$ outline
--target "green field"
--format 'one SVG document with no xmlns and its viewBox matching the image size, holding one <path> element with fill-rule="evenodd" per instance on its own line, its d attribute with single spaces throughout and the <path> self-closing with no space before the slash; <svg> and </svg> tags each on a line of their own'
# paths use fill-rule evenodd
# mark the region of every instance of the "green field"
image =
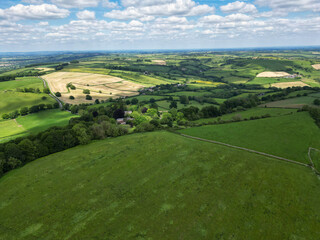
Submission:
<svg viewBox="0 0 320 240">
<path fill-rule="evenodd" d="M 41 94 L 30 93 L 26 93 L 10 91 L 0 91 L 0 99 L 2 100 L 0 103 L 0 116 L 5 113 L 9 113 L 14 111 L 16 110 L 20 111 L 19 110 L 24 107 L 30 107 L 35 105 L 44 104 L 54 104 L 55 100 L 50 97 L 49 95 L 41 93 Z M 46 99 L 42 101 L 42 97 L 46 97 Z"/>
<path fill-rule="evenodd" d="M 222 120 L 226 121 L 228 120 L 232 120 L 235 118 L 242 120 L 246 119 L 244 118 L 250 119 L 250 117 L 254 117 L 256 116 L 260 117 L 269 113 L 271 117 L 274 117 L 288 114 L 296 112 L 296 110 L 291 109 L 271 108 L 262 108 L 256 107 L 258 108 L 255 108 L 244 111 L 237 112 L 229 114 L 226 114 L 219 117 L 212 118 L 200 119 L 193 122 L 200 123 L 205 123 L 217 121 Z"/>
<path fill-rule="evenodd" d="M 81 146 L 37 160 L 0 178 L 0 239 L 10 240 L 53 239 L 215 239 L 317 239 L 320 233 L 320 181 L 310 169 L 249 153 L 195 140 L 164 132 L 137 134 L 96 142 L 86 146 Z"/>
<path fill-rule="evenodd" d="M 307 112 L 300 112 L 289 115 L 250 121 L 246 121 L 226 124 L 205 126 L 181 130 L 181 133 L 207 139 L 214 140 L 263 152 L 275 155 L 306 163 L 310 163 L 307 155 L 309 147 L 320 149 L 320 130 L 313 120 Z"/>
<path fill-rule="evenodd" d="M 40 79 L 36 77 L 25 77 L 21 78 L 17 78 L 17 79 L 12 81 L 0 82 L 0 91 L 9 90 L 15 90 L 18 88 L 22 88 L 20 89 L 27 88 L 35 88 L 33 89 L 39 88 L 42 92 L 43 86 L 43 81 Z"/>
<path fill-rule="evenodd" d="M 68 124 L 70 118 L 75 117 L 75 116 L 68 112 L 59 110 L 48 110 L 37 113 L 19 117 L 15 120 L 4 120 L 0 121 L 0 142 L 3 142 L 19 136 L 19 137 L 24 136 L 30 134 L 35 134 L 42 131 L 54 126 L 63 126 Z"/>
<path fill-rule="evenodd" d="M 304 106 L 305 105 L 313 105 L 314 100 L 317 98 L 309 96 L 308 96 L 304 96 L 302 97 L 290 98 L 288 99 L 271 102 L 261 105 L 264 106 L 271 107 L 286 108 L 300 108 Z"/>
</svg>

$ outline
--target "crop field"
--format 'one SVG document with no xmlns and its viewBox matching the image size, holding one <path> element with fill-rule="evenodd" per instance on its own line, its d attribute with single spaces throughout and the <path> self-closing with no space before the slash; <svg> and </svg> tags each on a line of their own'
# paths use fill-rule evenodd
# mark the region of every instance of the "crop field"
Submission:
<svg viewBox="0 0 320 240">
<path fill-rule="evenodd" d="M 306 163 L 310 163 L 307 155 L 309 147 L 320 148 L 320 131 L 318 127 L 314 122 L 307 112 L 300 112 L 289 115 L 256 120 L 217 125 L 205 126 L 181 130 L 182 133 L 189 135 L 207 139 L 214 140 L 267 153 Z"/>
<path fill-rule="evenodd" d="M 283 89 L 291 87 L 300 87 L 309 86 L 309 85 L 301 81 L 295 81 L 293 82 L 284 82 L 271 84 L 271 87 L 281 88 Z"/>
<path fill-rule="evenodd" d="M 5 113 L 9 113 L 15 111 L 15 110 L 19 110 L 24 107 L 30 107 L 35 105 L 44 104 L 53 104 L 56 102 L 51 97 L 46 94 L 24 93 L 20 92 L 8 91 L 0 91 L 0 99 L 3 99 L 0 103 L 0 116 Z M 44 99 L 43 101 L 42 97 L 46 97 L 45 101 Z"/>
<path fill-rule="evenodd" d="M 41 112 L 32 114 L 25 116 L 21 116 L 14 120 L 4 120 L 0 121 L 0 142 L 7 141 L 15 137 L 19 137 L 24 136 L 30 134 L 35 134 L 42 131 L 54 126 L 64 126 L 68 124 L 70 118 L 76 117 L 77 116 L 65 111 L 57 110 L 47 110 Z"/>
<path fill-rule="evenodd" d="M 303 239 L 315 239 L 319 236 L 320 222 L 320 181 L 309 169 L 246 152 L 186 138 L 165 132 L 138 134 L 95 142 L 89 145 L 78 147 L 37 160 L 0 178 L 0 239 L 12 240 L 45 239 L 187 239 L 255 239 L 289 239 L 294 236 Z"/>
<path fill-rule="evenodd" d="M 220 117 L 201 119 L 200 119 L 193 122 L 200 123 L 206 123 L 219 122 L 219 120 L 223 120 L 224 121 L 237 119 L 242 120 L 246 119 L 250 119 L 250 117 L 256 117 L 256 116 L 260 117 L 269 113 L 271 117 L 276 117 L 284 115 L 288 115 L 297 111 L 292 109 L 276 108 L 268 108 L 256 107 L 258 108 L 254 108 L 244 111 L 237 112 L 220 116 Z"/>
<path fill-rule="evenodd" d="M 305 105 L 313 105 L 314 100 L 317 98 L 309 96 L 308 96 L 304 96 L 302 97 L 290 98 L 288 99 L 271 102 L 262 105 L 265 106 L 273 108 L 300 108 L 304 106 Z"/>
<path fill-rule="evenodd" d="M 61 100 L 68 103 L 80 103 L 91 102 L 97 99 L 101 100 L 105 100 L 111 97 L 116 98 L 123 96 L 132 96 L 138 94 L 138 90 L 145 86 L 124 80 L 119 78 L 105 75 L 97 74 L 86 73 L 70 72 L 57 72 L 55 73 L 49 74 L 42 77 L 49 83 L 50 89 L 54 92 L 60 92 L 62 95 Z M 86 100 L 86 94 L 83 93 L 84 88 L 90 90 L 90 95 L 93 99 L 90 101 Z M 67 84 L 70 83 L 76 87 L 76 90 L 67 89 Z M 70 96 L 74 96 L 75 100 L 68 99 Z"/>
<path fill-rule="evenodd" d="M 290 76 L 290 74 L 285 72 L 261 72 L 263 73 L 259 73 L 256 77 L 261 78 L 259 77 L 268 78 L 280 78 Z"/>
<path fill-rule="evenodd" d="M 41 91 L 43 88 L 43 81 L 40 79 L 36 77 L 23 77 L 21 78 L 17 78 L 17 79 L 12 81 L 0 82 L 0 91 L 9 90 L 15 90 L 18 88 L 22 89 L 27 88 L 39 88 Z"/>
</svg>

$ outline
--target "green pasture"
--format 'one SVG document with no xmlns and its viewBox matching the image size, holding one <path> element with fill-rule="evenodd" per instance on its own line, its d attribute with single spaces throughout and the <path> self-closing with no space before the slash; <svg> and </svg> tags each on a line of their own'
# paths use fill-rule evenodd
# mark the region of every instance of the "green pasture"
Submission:
<svg viewBox="0 0 320 240">
<path fill-rule="evenodd" d="M 266 108 L 256 107 L 258 108 L 254 108 L 243 111 L 235 112 L 230 114 L 226 114 L 219 117 L 211 118 L 200 119 L 193 122 L 200 123 L 206 123 L 219 122 L 219 120 L 228 121 L 228 120 L 232 120 L 236 118 L 242 120 L 246 119 L 250 119 L 250 117 L 260 117 L 269 113 L 271 117 L 276 117 L 289 114 L 294 113 L 297 111 L 293 109 L 272 108 Z"/>
<path fill-rule="evenodd" d="M 307 96 L 301 96 L 303 97 L 288 98 L 288 99 L 271 102 L 269 102 L 261 105 L 264 106 L 270 107 L 287 108 L 300 108 L 304 106 L 305 105 L 313 105 L 313 103 L 316 98 L 317 97 Z"/>
<path fill-rule="evenodd" d="M 51 110 L 41 111 L 41 112 L 19 117 L 15 120 L 4 120 L 0 121 L 0 142 L 6 141 L 19 136 L 19 137 L 24 136 L 30 134 L 35 134 L 54 126 L 63 126 L 67 125 L 71 117 L 77 117 L 66 111 L 62 111 L 57 109 Z"/>
<path fill-rule="evenodd" d="M 267 153 L 306 163 L 309 163 L 307 152 L 310 147 L 320 148 L 320 129 L 314 122 L 314 120 L 310 117 L 308 112 L 300 112 L 289 115 L 262 119 L 258 120 L 216 125 L 211 125 L 181 130 L 181 133 L 207 139 L 214 140 Z"/>
<path fill-rule="evenodd" d="M 50 97 L 49 95 L 41 93 L 41 94 L 30 93 L 26 93 L 11 91 L 0 91 L 0 99 L 2 100 L 0 103 L 0 116 L 5 113 L 9 113 L 14 111 L 16 110 L 20 111 L 19 110 L 24 107 L 30 107 L 35 105 L 44 104 L 54 104 L 55 100 Z M 42 97 L 46 97 L 46 99 L 42 101 Z"/>
<path fill-rule="evenodd" d="M 320 233 L 320 181 L 310 169 L 250 153 L 200 141 L 185 138 L 171 133 L 161 132 L 152 133 L 137 134 L 95 142 L 86 146 L 81 146 L 36 160 L 19 169 L 10 172 L 0 179 L 0 239 L 10 240 L 57 239 L 237 239 L 317 239 Z"/>
<path fill-rule="evenodd" d="M 35 88 L 33 89 L 39 88 L 42 92 L 43 86 L 43 81 L 40 79 L 36 77 L 24 77 L 20 78 L 16 78 L 16 80 L 1 82 L 0 83 L 0 91 L 9 90 L 15 90 L 18 88 L 22 88 L 20 89 L 27 88 Z"/>
</svg>

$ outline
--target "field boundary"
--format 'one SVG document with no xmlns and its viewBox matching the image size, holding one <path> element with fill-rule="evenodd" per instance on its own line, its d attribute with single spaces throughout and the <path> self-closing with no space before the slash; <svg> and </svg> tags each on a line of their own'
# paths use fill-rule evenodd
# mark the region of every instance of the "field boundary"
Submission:
<svg viewBox="0 0 320 240">
<path fill-rule="evenodd" d="M 289 163 L 311 168 L 313 171 L 314 169 L 312 165 L 299 162 L 285 158 L 262 152 L 246 148 L 233 145 L 216 141 L 212 140 L 205 139 L 192 136 L 176 132 L 173 132 L 181 136 L 192 139 L 202 141 L 216 144 L 224 146 L 229 147 L 236 149 L 245 151 L 272 158 L 283 161 Z"/>
<path fill-rule="evenodd" d="M 313 150 L 319 152 L 320 152 L 320 150 L 319 150 L 315 148 L 309 147 L 308 153 L 309 161 L 310 159 L 312 169 L 314 170 L 317 175 L 320 175 L 320 173 L 315 166 L 313 161 L 311 157 L 311 150 Z"/>
<path fill-rule="evenodd" d="M 63 102 L 55 96 L 55 95 L 51 90 L 49 85 L 46 81 L 46 80 L 41 77 L 37 77 L 42 80 L 45 88 L 48 88 L 50 92 L 49 96 L 50 96 L 55 100 L 58 102 L 60 110 L 61 109 L 63 108 Z"/>
</svg>

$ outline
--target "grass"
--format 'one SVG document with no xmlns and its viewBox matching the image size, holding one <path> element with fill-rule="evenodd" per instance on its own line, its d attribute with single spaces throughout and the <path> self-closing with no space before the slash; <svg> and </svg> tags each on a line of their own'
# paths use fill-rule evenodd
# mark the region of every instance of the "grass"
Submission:
<svg viewBox="0 0 320 240">
<path fill-rule="evenodd" d="M 36 77 L 25 77 L 21 78 L 17 78 L 17 79 L 12 81 L 0 82 L 0 91 L 9 90 L 14 90 L 18 88 L 22 88 L 20 89 L 27 88 L 39 88 L 41 91 L 43 88 L 43 81 L 40 79 Z"/>
<path fill-rule="evenodd" d="M 307 152 L 310 146 L 317 148 L 320 148 L 320 130 L 314 122 L 307 112 L 300 112 L 289 115 L 271 118 L 249 121 L 239 122 L 227 124 L 205 126 L 181 130 L 181 132 L 185 134 L 207 139 L 214 140 L 263 152 L 287 158 L 305 163 L 309 163 Z"/>
<path fill-rule="evenodd" d="M 250 119 L 250 117 L 259 116 L 259 117 L 265 115 L 265 114 L 269 114 L 273 117 L 289 114 L 297 111 L 292 109 L 271 108 L 262 108 L 256 107 L 258 108 L 253 108 L 248 110 L 237 112 L 229 114 L 223 115 L 219 117 L 212 118 L 200 119 L 193 122 L 200 123 L 205 123 L 217 121 L 220 119 L 225 121 L 227 120 L 231 120 L 235 117 L 239 117 L 242 119 L 246 119 L 244 118 Z"/>
<path fill-rule="evenodd" d="M 19 136 L 19 137 L 24 136 L 30 134 L 35 134 L 42 131 L 54 126 L 63 126 L 68 124 L 69 119 L 76 116 L 66 111 L 62 111 L 57 109 L 53 110 L 48 110 L 33 114 L 25 116 L 21 116 L 16 119 L 16 121 L 12 120 L 6 120 L 0 121 L 0 142 L 3 142 Z"/>
<path fill-rule="evenodd" d="M 304 106 L 305 105 L 313 105 L 314 100 L 317 99 L 314 97 L 309 96 L 292 98 L 287 99 L 278 101 L 270 102 L 262 105 L 265 106 L 269 107 L 288 108 L 300 108 Z"/>
<path fill-rule="evenodd" d="M 185 138 L 177 135 L 164 132 L 137 134 L 96 142 L 86 146 L 81 146 L 37 160 L 0 178 L 0 239 L 12 240 L 27 239 L 217 239 L 314 239 L 319 237 L 320 221 L 320 183 L 318 178 L 307 168 L 281 162 L 261 156 L 212 144 Z"/>
<path fill-rule="evenodd" d="M 15 110 L 19 110 L 24 107 L 30 107 L 35 105 L 44 104 L 53 104 L 56 102 L 51 97 L 46 94 L 25 93 L 19 92 L 10 91 L 4 92 L 6 91 L 0 91 L 0 99 L 2 100 L 0 103 L 0 117 L 5 113 L 9 113 L 15 111 Z M 42 101 L 42 97 L 46 97 L 46 99 Z"/>
</svg>

